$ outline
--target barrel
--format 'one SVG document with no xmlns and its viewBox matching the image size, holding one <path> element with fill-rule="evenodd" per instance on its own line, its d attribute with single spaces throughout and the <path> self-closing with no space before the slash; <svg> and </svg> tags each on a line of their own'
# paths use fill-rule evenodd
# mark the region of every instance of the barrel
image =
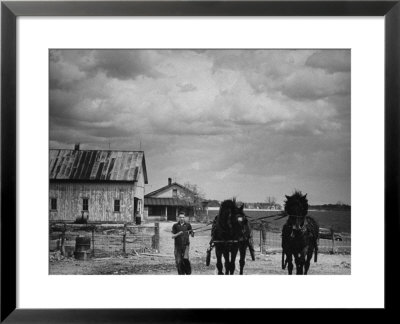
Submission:
<svg viewBox="0 0 400 324">
<path fill-rule="evenodd" d="M 76 237 L 75 251 L 74 253 L 75 259 L 81 260 L 85 260 L 88 258 L 89 252 L 91 245 L 91 237 L 89 236 L 80 236 Z"/>
</svg>

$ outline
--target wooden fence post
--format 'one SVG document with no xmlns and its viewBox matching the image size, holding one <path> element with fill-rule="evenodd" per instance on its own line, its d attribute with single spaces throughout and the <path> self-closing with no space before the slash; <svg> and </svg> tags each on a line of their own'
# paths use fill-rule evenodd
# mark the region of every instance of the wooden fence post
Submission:
<svg viewBox="0 0 400 324">
<path fill-rule="evenodd" d="M 124 226 L 123 239 L 123 253 L 126 253 L 126 231 L 127 227 L 125 226 L 127 226 L 125 222 Z"/>
<path fill-rule="evenodd" d="M 64 226 L 62 231 L 61 240 L 61 244 L 60 248 L 61 252 L 61 255 L 65 256 L 65 235 L 66 229 L 66 225 L 64 222 Z"/>
<path fill-rule="evenodd" d="M 262 246 L 261 253 L 265 253 L 266 251 L 265 252 L 266 232 L 266 226 L 264 222 L 261 222 L 261 226 L 262 242 Z"/>
<path fill-rule="evenodd" d="M 331 229 L 331 233 L 332 247 L 331 254 L 334 254 L 335 253 L 334 249 L 335 245 L 334 233 L 333 229 Z"/>
<path fill-rule="evenodd" d="M 92 231 L 92 257 L 95 257 L 95 234 L 94 236 L 95 230 L 95 226 L 93 226 Z"/>
<path fill-rule="evenodd" d="M 155 222 L 154 234 L 153 249 L 157 250 L 158 252 L 159 250 L 159 240 L 160 242 L 159 238 L 160 234 L 158 233 L 160 233 L 159 222 Z"/>
</svg>

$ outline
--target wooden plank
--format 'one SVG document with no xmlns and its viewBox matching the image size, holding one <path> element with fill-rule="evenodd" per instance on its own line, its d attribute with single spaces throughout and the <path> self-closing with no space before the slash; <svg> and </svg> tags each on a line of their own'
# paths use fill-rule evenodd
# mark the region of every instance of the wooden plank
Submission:
<svg viewBox="0 0 400 324">
<path fill-rule="evenodd" d="M 68 158 L 65 151 L 62 151 L 62 158 L 60 162 L 60 168 L 58 174 L 56 176 L 57 179 L 63 179 L 66 167 L 67 158 Z"/>
<path fill-rule="evenodd" d="M 92 180 L 96 179 L 96 176 L 98 172 L 98 170 L 100 163 L 101 153 L 100 151 L 96 151 L 95 161 L 94 162 L 93 166 L 91 170 L 90 179 Z"/>
<path fill-rule="evenodd" d="M 57 179 L 59 173 L 62 167 L 64 159 L 63 155 L 59 156 L 57 166 L 55 169 L 54 174 L 54 179 Z"/>
<path fill-rule="evenodd" d="M 99 180 L 101 179 L 101 175 L 104 167 L 104 162 L 100 162 L 96 176 L 97 177 L 94 179 Z"/>
<path fill-rule="evenodd" d="M 90 154 L 90 156 L 86 169 L 84 170 L 82 175 L 83 179 L 90 179 L 91 171 L 94 164 L 96 155 L 96 151 L 91 151 Z"/>
<path fill-rule="evenodd" d="M 75 179 L 76 173 L 77 173 L 81 158 L 82 158 L 82 151 L 74 151 L 73 156 L 74 154 L 74 162 L 72 170 L 72 172 L 69 179 Z"/>
<path fill-rule="evenodd" d="M 88 155 L 88 152 L 86 151 L 82 151 L 82 156 L 79 164 L 78 167 L 77 171 L 75 175 L 75 179 L 81 179 L 81 175 L 85 167 Z"/>
<path fill-rule="evenodd" d="M 108 173 L 108 170 L 110 162 L 111 152 L 106 152 L 107 156 L 106 155 L 105 162 L 103 168 L 102 175 L 101 173 L 101 178 L 99 179 L 104 180 L 105 180 Z"/>
<path fill-rule="evenodd" d="M 129 153 L 125 152 L 123 158 L 122 164 L 119 172 L 117 178 L 119 180 L 128 180 L 129 169 L 132 158 L 132 153 Z"/>
<path fill-rule="evenodd" d="M 66 167 L 65 171 L 63 175 L 63 179 L 68 179 L 70 175 L 72 168 L 74 159 L 73 161 L 73 159 L 70 152 L 68 152 L 66 162 Z"/>
<path fill-rule="evenodd" d="M 113 170 L 110 171 L 110 179 L 112 180 L 116 180 L 117 178 L 118 171 L 120 167 L 121 163 L 121 158 L 118 153 L 117 154 L 116 158 L 114 162 L 114 166 Z"/>
<path fill-rule="evenodd" d="M 108 173 L 107 172 L 106 179 L 109 180 L 110 180 L 113 174 L 113 170 L 115 162 L 115 159 L 113 158 L 111 158 L 111 160 Z"/>
<path fill-rule="evenodd" d="M 50 157 L 49 173 L 50 179 L 52 178 L 52 174 L 56 163 L 57 161 L 58 150 L 51 150 L 49 159 Z"/>
</svg>

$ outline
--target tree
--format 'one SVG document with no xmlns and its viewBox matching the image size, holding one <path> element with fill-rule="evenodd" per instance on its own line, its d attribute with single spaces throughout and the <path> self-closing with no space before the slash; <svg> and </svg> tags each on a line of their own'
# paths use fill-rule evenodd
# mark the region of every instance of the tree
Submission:
<svg viewBox="0 0 400 324">
<path fill-rule="evenodd" d="M 265 201 L 267 204 L 268 208 L 270 208 L 271 209 L 275 207 L 276 203 L 276 198 L 271 196 L 268 196 Z"/>
<path fill-rule="evenodd" d="M 205 199 L 205 195 L 201 188 L 198 185 L 187 182 L 183 185 L 187 190 L 179 191 L 179 198 L 187 201 L 194 207 L 194 211 L 198 209 L 202 209 L 202 203 Z"/>
</svg>

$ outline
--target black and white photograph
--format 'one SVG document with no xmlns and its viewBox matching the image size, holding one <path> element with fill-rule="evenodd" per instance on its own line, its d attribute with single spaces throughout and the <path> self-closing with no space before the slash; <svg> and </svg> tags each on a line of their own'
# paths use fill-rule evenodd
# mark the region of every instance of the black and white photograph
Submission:
<svg viewBox="0 0 400 324">
<path fill-rule="evenodd" d="M 49 194 L 48 198 L 49 240 L 49 275 L 351 275 L 351 49 L 57 49 L 49 49 Z"/>
</svg>

